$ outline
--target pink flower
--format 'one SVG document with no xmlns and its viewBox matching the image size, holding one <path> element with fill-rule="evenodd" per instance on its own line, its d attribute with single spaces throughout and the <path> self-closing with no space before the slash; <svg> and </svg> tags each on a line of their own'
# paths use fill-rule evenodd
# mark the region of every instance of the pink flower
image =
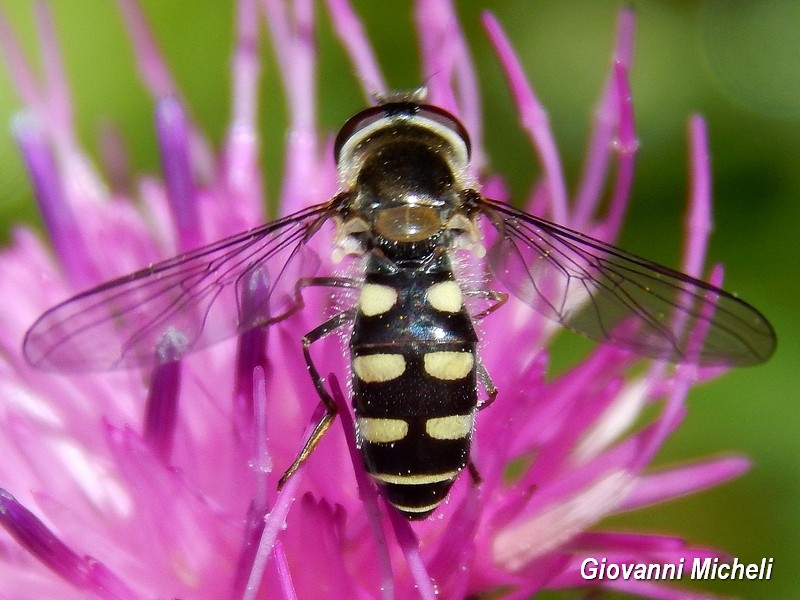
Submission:
<svg viewBox="0 0 800 600">
<path fill-rule="evenodd" d="M 348 404 L 339 396 L 340 418 L 302 468 L 277 492 L 277 481 L 322 413 L 302 359 L 300 337 L 321 323 L 329 298 L 309 292 L 304 309 L 267 330 L 253 330 L 147 373 L 135 370 L 89 375 L 40 373 L 27 366 L 19 351 L 26 328 L 43 310 L 81 290 L 183 251 L 244 231 L 265 221 L 255 119 L 259 20 L 266 22 L 282 74 L 290 119 L 280 210 L 283 216 L 331 197 L 338 190 L 330 137 L 317 129 L 314 81 L 313 11 L 310 1 L 239 0 L 233 67 L 233 115 L 222 150 L 215 153 L 189 115 L 133 0 L 120 1 L 144 80 L 153 96 L 164 179 L 133 178 L 114 152 L 103 157 L 112 179 L 104 180 L 77 141 L 50 13 L 44 4 L 36 4 L 45 68 L 43 80 L 35 78 L 5 22 L 0 19 L 0 43 L 26 109 L 13 123 L 53 252 L 26 228 L 15 229 L 11 246 L 0 254 L 0 282 L 6 299 L 0 307 L 0 395 L 5 403 L 0 430 L 0 525 L 0 595 L 19 598 L 461 598 L 502 589 L 510 598 L 526 598 L 542 589 L 599 586 L 653 598 L 706 597 L 659 581 L 585 579 L 580 566 L 587 557 L 606 557 L 609 563 L 673 562 L 723 555 L 668 536 L 609 532 L 594 528 L 605 516 L 646 506 L 715 485 L 745 471 L 748 461 L 732 455 L 656 472 L 645 471 L 656 452 L 683 419 L 690 384 L 717 376 L 723 369 L 688 365 L 672 369 L 656 362 L 632 371 L 636 357 L 607 344 L 559 378 L 548 379 L 546 343 L 557 327 L 514 300 L 482 324 L 482 357 L 501 394 L 477 419 L 473 456 L 481 482 L 462 475 L 434 516 L 413 526 L 383 504 L 360 464 Z M 544 176 L 528 198 L 528 211 L 609 241 L 618 234 L 629 198 L 636 144 L 627 78 L 632 42 L 633 14 L 622 11 L 612 69 L 598 107 L 584 175 L 574 197 L 569 199 L 548 121 L 497 22 L 488 14 L 483 21 L 516 103 L 521 123 L 540 158 Z M 415 13 L 429 102 L 459 115 L 472 137 L 475 176 L 483 174 L 482 121 L 474 69 L 450 1 L 418 1 Z M 683 270 L 698 277 L 702 271 L 710 207 L 705 124 L 695 117 L 690 122 L 692 183 Z M 326 7 L 368 96 L 388 89 L 357 19 L 346 0 L 327 0 Z M 338 339 L 315 345 L 322 373 L 346 373 Z M 325 232 L 308 244 L 330 268 L 330 234 Z M 487 196 L 502 196 L 502 182 L 482 178 Z M 600 215 L 601 194 L 611 173 L 609 209 Z M 653 405 L 655 417 L 640 426 L 642 410 Z M 722 270 L 716 267 L 709 277 L 718 286 Z M 135 194 L 121 183 L 136 180 Z"/>
</svg>

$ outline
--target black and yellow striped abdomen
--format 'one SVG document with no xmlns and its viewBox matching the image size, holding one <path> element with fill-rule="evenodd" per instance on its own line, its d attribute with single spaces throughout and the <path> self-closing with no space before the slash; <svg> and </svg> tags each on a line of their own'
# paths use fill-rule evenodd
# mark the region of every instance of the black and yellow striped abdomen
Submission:
<svg viewBox="0 0 800 600">
<path fill-rule="evenodd" d="M 368 267 L 350 343 L 352 357 L 354 402 L 358 440 L 367 470 L 377 482 L 390 502 L 409 518 L 423 518 L 432 512 L 444 498 L 458 474 L 467 464 L 477 401 L 476 356 L 477 338 L 446 255 L 432 256 L 428 264 L 388 265 L 385 259 L 373 256 Z"/>
</svg>

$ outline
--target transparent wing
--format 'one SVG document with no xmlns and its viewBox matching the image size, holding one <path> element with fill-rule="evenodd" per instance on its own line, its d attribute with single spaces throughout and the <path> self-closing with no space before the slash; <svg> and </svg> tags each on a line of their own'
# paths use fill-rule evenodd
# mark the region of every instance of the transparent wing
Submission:
<svg viewBox="0 0 800 600">
<path fill-rule="evenodd" d="M 110 281 L 67 300 L 44 313 L 27 332 L 23 346 L 24 357 L 35 367 L 61 371 L 90 371 L 150 365 L 160 359 L 179 356 L 255 327 L 269 324 L 282 319 L 299 307 L 295 286 L 298 279 L 315 273 L 320 261 L 304 243 L 336 209 L 336 199 L 148 267 L 125 277 Z"/>
<path fill-rule="evenodd" d="M 489 250 L 488 261 L 490 270 L 513 294 L 542 314 L 581 334 L 624 347 L 644 356 L 676 362 L 696 362 L 702 365 L 744 366 L 762 363 L 774 352 L 777 338 L 769 322 L 756 309 L 728 292 L 679 272 L 636 256 L 580 233 L 535 217 L 496 201 L 484 199 L 481 205 L 483 212 L 501 235 Z"/>
</svg>

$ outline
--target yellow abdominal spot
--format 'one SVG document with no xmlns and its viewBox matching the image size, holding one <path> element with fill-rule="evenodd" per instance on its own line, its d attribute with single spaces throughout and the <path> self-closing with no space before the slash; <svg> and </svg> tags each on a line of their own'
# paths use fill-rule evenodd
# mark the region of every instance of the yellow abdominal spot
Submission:
<svg viewBox="0 0 800 600">
<path fill-rule="evenodd" d="M 461 291 L 458 285 L 455 281 L 445 281 L 430 286 L 426 293 L 426 297 L 429 304 L 435 309 L 441 312 L 455 313 L 461 310 L 463 303 L 463 299 Z"/>
<path fill-rule="evenodd" d="M 400 354 L 377 353 L 379 354 L 373 354 L 357 356 L 353 359 L 353 368 L 358 378 L 367 383 L 376 383 L 389 381 L 401 376 L 404 372 L 406 367 L 406 362 L 404 356 Z"/>
<path fill-rule="evenodd" d="M 368 283 L 362 287 L 359 299 L 359 306 L 361 313 L 367 316 L 374 316 L 382 314 L 389 311 L 395 304 L 398 298 L 397 291 L 390 286 Z"/>
<path fill-rule="evenodd" d="M 471 352 L 440 351 L 441 352 L 431 352 L 424 355 L 424 368 L 426 373 L 435 378 L 445 380 L 455 380 L 465 378 L 471 371 L 474 363 L 474 359 Z"/>
<path fill-rule="evenodd" d="M 357 421 L 358 432 L 362 440 L 373 443 L 388 443 L 401 440 L 407 435 L 408 429 L 408 423 L 401 419 L 360 417 Z"/>
</svg>

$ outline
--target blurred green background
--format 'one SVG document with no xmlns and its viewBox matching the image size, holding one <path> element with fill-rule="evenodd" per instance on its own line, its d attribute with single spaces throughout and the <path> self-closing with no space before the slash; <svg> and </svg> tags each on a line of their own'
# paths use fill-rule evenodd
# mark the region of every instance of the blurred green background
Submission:
<svg viewBox="0 0 800 600">
<path fill-rule="evenodd" d="M 640 145 L 634 198 L 620 246 L 673 266 L 678 265 L 687 180 L 686 117 L 694 112 L 704 114 L 709 126 L 714 178 L 714 230 L 708 258 L 726 263 L 726 288 L 739 293 L 769 316 L 780 336 L 778 354 L 765 366 L 739 370 L 691 392 L 689 418 L 661 452 L 660 465 L 728 451 L 750 455 L 755 467 L 744 477 L 706 493 L 614 519 L 608 526 L 678 533 L 699 544 L 718 546 L 747 563 L 774 556 L 773 580 L 764 582 L 701 582 L 704 589 L 744 598 L 800 598 L 800 478 L 800 413 L 798 409 L 800 348 L 800 66 L 800 4 L 792 0 L 702 1 L 632 1 L 637 17 L 635 61 L 631 76 Z M 539 168 L 516 122 L 503 81 L 479 22 L 481 9 L 493 10 L 513 42 L 549 114 L 570 182 L 576 182 L 593 107 L 605 79 L 620 2 L 506 0 L 457 3 L 478 67 L 484 98 L 487 146 L 492 168 L 507 178 L 516 197 L 522 196 Z M 137 171 L 157 172 L 158 163 L 152 126 L 152 104 L 138 80 L 127 40 L 113 2 L 98 0 L 58 0 L 51 3 L 71 85 L 81 139 L 92 155 L 97 156 L 99 125 L 110 120 L 118 126 L 130 148 L 130 159 Z M 221 139 L 229 112 L 229 66 L 233 21 L 232 1 L 147 0 L 142 3 L 158 40 L 196 118 L 216 143 Z M 355 1 L 393 88 L 413 87 L 421 83 L 408 1 L 372 2 Z M 320 29 L 320 124 L 330 133 L 364 103 L 323 10 L 318 10 Z M 4 242 L 12 223 L 39 224 L 24 171 L 8 132 L 0 136 L 0 220 Z M 279 184 L 285 110 L 277 73 L 266 43 L 261 112 L 267 185 L 273 196 Z M 33 1 L 7 0 L 1 3 L 30 56 L 35 52 Z M 20 105 L 4 67 L 0 68 L 0 122 L 7 122 Z M 548 597 L 583 597 L 569 592 Z"/>
</svg>

